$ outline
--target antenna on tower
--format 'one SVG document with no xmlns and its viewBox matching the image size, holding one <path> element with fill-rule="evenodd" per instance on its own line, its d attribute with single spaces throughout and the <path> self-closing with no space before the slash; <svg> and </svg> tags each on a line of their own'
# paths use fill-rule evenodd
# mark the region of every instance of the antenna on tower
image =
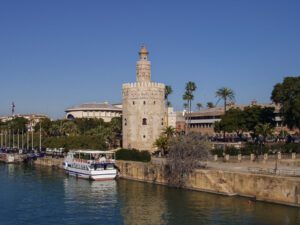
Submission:
<svg viewBox="0 0 300 225">
<path fill-rule="evenodd" d="M 12 108 L 11 107 L 12 116 L 14 116 L 15 110 L 15 105 L 13 101 L 11 106 Z"/>
</svg>

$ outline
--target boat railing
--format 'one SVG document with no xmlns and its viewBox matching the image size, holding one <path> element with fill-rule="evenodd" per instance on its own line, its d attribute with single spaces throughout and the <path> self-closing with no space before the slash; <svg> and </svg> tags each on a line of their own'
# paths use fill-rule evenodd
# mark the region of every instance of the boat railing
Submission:
<svg viewBox="0 0 300 225">
<path fill-rule="evenodd" d="M 115 163 L 115 160 L 114 159 L 110 159 L 100 160 L 102 159 L 94 160 L 88 160 L 84 159 L 74 158 L 74 161 L 78 163 L 92 164 L 107 163 Z"/>
</svg>

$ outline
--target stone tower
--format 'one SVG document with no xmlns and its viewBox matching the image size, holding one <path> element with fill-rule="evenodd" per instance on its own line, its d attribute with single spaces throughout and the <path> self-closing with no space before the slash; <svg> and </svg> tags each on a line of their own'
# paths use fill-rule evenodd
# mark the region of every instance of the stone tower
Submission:
<svg viewBox="0 0 300 225">
<path fill-rule="evenodd" d="M 123 148 L 135 148 L 141 150 L 147 150 L 152 151 L 155 149 L 153 145 L 155 141 L 159 136 L 165 126 L 165 118 L 164 120 L 165 112 L 165 84 L 151 82 L 151 64 L 148 58 L 149 53 L 144 46 L 140 49 L 139 56 L 136 66 L 136 83 L 129 83 L 123 84 Z"/>
</svg>

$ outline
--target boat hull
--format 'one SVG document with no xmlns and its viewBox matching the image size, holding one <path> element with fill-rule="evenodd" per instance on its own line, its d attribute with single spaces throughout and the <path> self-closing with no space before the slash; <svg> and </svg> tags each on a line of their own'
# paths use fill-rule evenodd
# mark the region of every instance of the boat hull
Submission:
<svg viewBox="0 0 300 225">
<path fill-rule="evenodd" d="M 117 171 L 114 169 L 110 170 L 94 171 L 84 171 L 76 169 L 70 168 L 65 168 L 65 171 L 68 175 L 73 176 L 77 178 L 79 178 L 91 180 L 98 181 L 111 180 L 115 179 L 117 175 Z"/>
</svg>

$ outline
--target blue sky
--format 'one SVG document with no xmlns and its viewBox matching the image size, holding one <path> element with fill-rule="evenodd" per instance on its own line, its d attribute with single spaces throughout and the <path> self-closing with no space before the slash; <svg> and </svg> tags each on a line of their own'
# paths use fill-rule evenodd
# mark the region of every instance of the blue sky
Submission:
<svg viewBox="0 0 300 225">
<path fill-rule="evenodd" d="M 0 103 L 0 115 L 10 114 L 11 101 L 15 101 L 16 113 L 44 113 L 54 118 L 64 117 L 64 108 L 81 103 L 101 101 L 121 102 L 121 87 L 123 82 L 135 82 L 135 64 L 138 57 L 137 53 L 142 42 L 147 44 L 152 64 L 152 79 L 157 82 L 161 82 L 171 85 L 175 92 L 169 97 L 175 109 L 180 110 L 183 104 L 182 97 L 186 81 L 194 81 L 198 87 L 195 96 L 195 102 L 216 102 L 215 91 L 222 86 L 231 87 L 235 91 L 237 103 L 248 103 L 254 99 L 260 102 L 269 102 L 272 89 L 275 84 L 282 81 L 287 75 L 300 76 L 300 1 L 254 0 L 225 0 L 166 1 L 96 0 L 51 0 L 46 1 L 34 0 L 19 1 L 11 0 L 0 0 L 0 82 L 1 86 Z"/>
</svg>

